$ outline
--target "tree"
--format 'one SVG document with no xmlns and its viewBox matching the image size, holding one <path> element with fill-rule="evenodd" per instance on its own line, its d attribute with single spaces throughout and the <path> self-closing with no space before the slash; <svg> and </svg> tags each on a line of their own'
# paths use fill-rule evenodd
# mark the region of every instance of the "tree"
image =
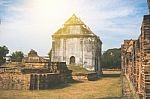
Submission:
<svg viewBox="0 0 150 99">
<path fill-rule="evenodd" d="M 24 56 L 23 52 L 19 51 L 15 51 L 17 52 L 13 52 L 11 56 L 11 61 L 14 62 L 22 62 L 22 60 L 24 57 Z"/>
<path fill-rule="evenodd" d="M 6 61 L 6 56 L 9 52 L 8 48 L 5 46 L 1 47 L 0 45 L 0 65 L 4 64 Z"/>
<path fill-rule="evenodd" d="M 50 61 L 51 61 L 52 50 L 52 48 L 48 54 Z"/>
<path fill-rule="evenodd" d="M 28 54 L 28 57 L 31 57 L 38 56 L 37 52 L 34 50 L 32 48 Z"/>
<path fill-rule="evenodd" d="M 121 67 L 121 49 L 119 48 L 120 49 L 115 48 L 113 49 L 109 49 L 105 52 L 103 53 L 102 58 L 102 66 L 103 68 L 116 69 L 120 69 Z"/>
</svg>

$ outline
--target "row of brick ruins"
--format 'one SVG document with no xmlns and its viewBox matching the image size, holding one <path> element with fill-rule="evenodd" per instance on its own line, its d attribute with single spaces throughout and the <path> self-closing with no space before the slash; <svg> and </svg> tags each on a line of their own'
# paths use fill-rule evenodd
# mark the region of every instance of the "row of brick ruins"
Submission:
<svg viewBox="0 0 150 99">
<path fill-rule="evenodd" d="M 135 99 L 150 99 L 150 15 L 144 15 L 142 24 L 141 29 L 141 33 L 138 39 L 136 40 L 124 40 L 124 44 L 122 44 L 121 48 L 122 54 L 122 58 L 121 56 L 122 62 L 122 71 L 125 76 L 126 76 L 129 81 L 131 85 L 135 95 Z M 150 0 L 148 0 L 149 7 L 150 9 Z"/>
<path fill-rule="evenodd" d="M 10 63 L 6 65 L 0 67 L 0 89 L 15 89 L 26 90 L 30 89 L 31 90 L 48 89 L 55 86 L 56 85 L 64 83 L 66 83 L 72 80 L 72 74 L 71 76 L 72 71 L 68 69 L 65 62 L 50 62 L 46 60 L 41 57 L 37 56 L 33 57 L 29 57 L 24 60 L 23 61 L 23 62 L 18 64 L 16 63 Z M 34 60 L 34 62 L 29 61 L 31 60 Z"/>
</svg>

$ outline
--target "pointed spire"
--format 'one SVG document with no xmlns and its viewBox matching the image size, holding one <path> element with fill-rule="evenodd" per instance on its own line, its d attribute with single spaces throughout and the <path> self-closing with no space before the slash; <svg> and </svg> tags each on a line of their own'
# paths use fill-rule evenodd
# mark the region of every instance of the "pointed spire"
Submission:
<svg viewBox="0 0 150 99">
<path fill-rule="evenodd" d="M 76 17 L 75 13 L 74 15 L 73 13 L 72 17 Z"/>
<path fill-rule="evenodd" d="M 84 35 L 82 34 L 86 35 L 90 36 L 88 35 L 92 36 L 90 35 L 94 36 L 95 34 L 91 31 L 89 27 L 84 24 L 80 19 L 81 18 L 78 18 L 74 13 L 64 24 L 62 28 L 60 28 L 56 33 L 55 31 L 54 35 L 73 35 L 71 34 L 75 35 L 73 34 L 80 35 Z M 73 31 L 76 29 L 78 31 L 74 31 L 78 33 L 77 34 L 73 32 L 70 31 L 74 30 Z M 78 28 L 79 27 L 81 28 Z"/>
<path fill-rule="evenodd" d="M 81 18 L 78 18 L 74 13 L 65 23 L 64 25 L 69 25 L 67 24 L 74 25 L 83 25 L 84 23 L 79 19 Z"/>
</svg>

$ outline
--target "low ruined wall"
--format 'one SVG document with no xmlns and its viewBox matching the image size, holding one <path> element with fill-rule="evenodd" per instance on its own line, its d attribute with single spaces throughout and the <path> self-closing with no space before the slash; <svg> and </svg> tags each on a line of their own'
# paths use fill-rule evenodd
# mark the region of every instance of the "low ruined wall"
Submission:
<svg viewBox="0 0 150 99">
<path fill-rule="evenodd" d="M 72 74 L 71 76 L 72 71 L 68 69 L 65 63 L 57 62 L 53 63 L 50 63 L 52 64 L 48 67 L 46 68 L 29 68 L 19 67 L 1 66 L 0 69 L 0 89 L 7 89 L 24 90 L 33 90 L 48 89 L 52 87 L 57 86 L 59 84 L 66 83 L 72 80 Z"/>
<path fill-rule="evenodd" d="M 66 79 L 64 75 L 60 74 L 48 73 L 44 74 L 31 74 L 30 89 L 33 90 L 48 89 L 53 87 L 59 84 L 66 83 Z"/>
<path fill-rule="evenodd" d="M 59 84 L 66 83 L 67 81 L 66 76 L 62 74 L 54 74 L 50 73 L 40 74 L 30 74 L 14 73 L 9 73 L 3 72 L 5 73 L 0 73 L 0 89 L 8 89 L 23 90 L 33 90 L 48 89 L 55 86 Z"/>
<path fill-rule="evenodd" d="M 88 80 L 88 76 L 87 78 L 88 75 L 83 73 L 74 73 L 72 76 L 74 80 Z"/>
<path fill-rule="evenodd" d="M 24 90 L 25 90 L 29 89 L 30 83 L 30 75 L 26 75 L 19 73 L 17 73 L 13 72 L 15 73 L 5 72 L 1 72 L 0 75 L 0 89 L 16 89 L 21 90 L 19 89 Z"/>
<path fill-rule="evenodd" d="M 96 74 L 98 73 L 73 73 L 72 76 L 74 80 L 96 80 L 100 77 Z"/>
</svg>

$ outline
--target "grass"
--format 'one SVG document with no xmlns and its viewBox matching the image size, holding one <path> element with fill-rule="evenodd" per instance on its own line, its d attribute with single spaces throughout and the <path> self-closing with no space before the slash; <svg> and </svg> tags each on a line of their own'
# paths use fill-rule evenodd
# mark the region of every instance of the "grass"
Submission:
<svg viewBox="0 0 150 99">
<path fill-rule="evenodd" d="M 68 65 L 69 70 L 72 70 L 74 74 L 75 73 L 88 73 L 89 71 L 82 67 L 83 66 L 73 65 Z"/>
<path fill-rule="evenodd" d="M 132 86 L 128 79 L 124 76 L 123 75 L 124 84 L 126 85 L 122 86 L 127 89 L 127 87 L 129 91 L 130 90 L 129 94 L 128 92 L 129 96 L 125 97 L 129 99 L 134 99 L 134 95 L 135 96 L 133 91 L 131 87 Z"/>
<path fill-rule="evenodd" d="M 66 84 L 64 84 L 49 90 L 32 91 L 24 90 L 0 90 L 0 99 L 120 99 L 121 93 L 121 85 L 120 76 L 118 73 L 114 73 L 109 75 L 106 73 L 102 79 L 101 79 L 94 81 L 77 81 L 72 83 Z"/>
</svg>

